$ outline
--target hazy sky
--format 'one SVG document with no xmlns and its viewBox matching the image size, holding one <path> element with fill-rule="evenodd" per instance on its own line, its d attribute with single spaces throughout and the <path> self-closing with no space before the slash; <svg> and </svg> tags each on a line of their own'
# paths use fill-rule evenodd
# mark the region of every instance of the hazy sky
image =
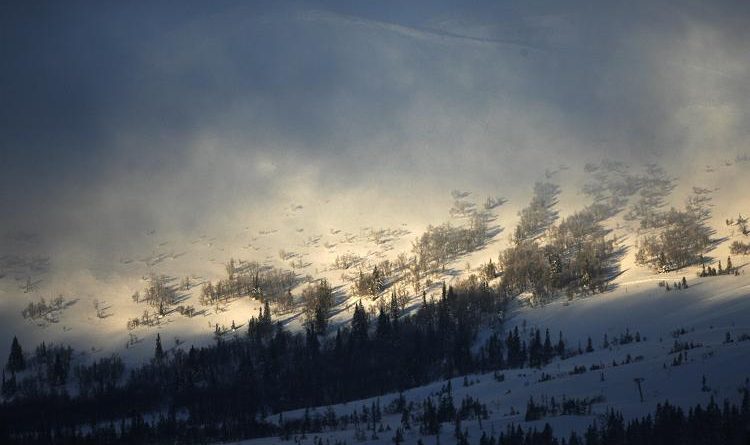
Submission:
<svg viewBox="0 0 750 445">
<path fill-rule="evenodd" d="M 0 226 L 5 232 L 38 231 L 45 243 L 113 248 L 146 230 L 197 231 L 239 218 L 259 220 L 268 210 L 300 200 L 309 205 L 341 196 L 415 202 L 431 190 L 442 196 L 452 188 L 478 188 L 513 196 L 512 185 L 521 180 L 526 190 L 545 168 L 609 156 L 629 160 L 680 164 L 688 156 L 697 164 L 746 152 L 750 126 L 750 2 L 599 2 L 460 2 L 306 2 L 91 2 L 3 2 L 0 11 Z M 388 208 L 362 204 L 375 213 Z"/>
</svg>

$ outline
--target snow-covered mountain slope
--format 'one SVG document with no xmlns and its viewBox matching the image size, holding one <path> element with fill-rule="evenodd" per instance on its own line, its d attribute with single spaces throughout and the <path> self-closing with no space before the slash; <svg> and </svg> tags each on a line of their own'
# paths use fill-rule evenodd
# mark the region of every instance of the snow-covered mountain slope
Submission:
<svg viewBox="0 0 750 445">
<path fill-rule="evenodd" d="M 582 431 L 610 409 L 621 411 L 627 420 L 654 412 L 657 404 L 667 401 L 685 408 L 699 404 L 706 405 L 712 397 L 719 403 L 726 399 L 737 403 L 740 398 L 739 388 L 749 388 L 750 368 L 750 274 L 739 275 L 699 278 L 687 274 L 689 288 L 668 291 L 658 285 L 658 280 L 667 279 L 677 281 L 682 275 L 651 277 L 645 274 L 621 281 L 616 289 L 608 293 L 567 302 L 558 301 L 543 307 L 517 307 L 507 321 L 506 328 L 519 328 L 523 338 L 528 338 L 532 328 L 549 329 L 555 342 L 560 331 L 575 355 L 562 360 L 558 358 L 544 367 L 503 370 L 501 382 L 497 373 L 470 375 L 466 379 L 459 377 L 451 380 L 453 398 L 457 407 L 467 395 L 487 405 L 489 416 L 483 421 L 469 420 L 462 424 L 469 432 L 471 442 L 475 444 L 483 431 L 500 433 L 511 423 L 540 428 L 547 422 L 561 438 L 573 431 Z M 401 414 L 384 413 L 382 423 L 385 430 L 376 433 L 377 439 L 350 424 L 340 430 L 293 436 L 299 443 L 313 443 L 318 439 L 351 443 L 390 444 L 396 428 L 401 426 Z M 551 416 L 529 422 L 523 421 L 530 397 L 537 403 L 575 399 L 593 401 L 590 414 Z M 376 403 L 385 408 L 397 398 L 399 394 L 388 394 L 380 397 L 350 402 L 332 407 L 337 416 L 347 415 Z M 437 394 L 449 382 L 441 381 L 403 392 L 403 398 L 419 407 L 425 398 Z M 438 443 L 436 437 L 420 435 L 416 424 L 404 432 L 405 443 Z M 453 443 L 453 424 L 445 423 L 442 428 L 440 443 Z M 289 443 L 273 437 L 241 442 L 248 444 Z M 304 409 L 281 414 L 285 420 L 304 417 Z M 317 407 L 308 411 L 309 416 L 325 415 L 328 407 Z M 642 378 L 643 402 L 640 399 L 636 378 Z M 593 352 L 585 352 L 589 336 L 592 340 Z M 605 333 L 610 346 L 603 346 Z M 575 353 L 578 343 L 583 353 Z"/>
<path fill-rule="evenodd" d="M 388 212 L 386 204 L 375 202 L 366 213 L 349 192 L 322 202 L 301 200 L 279 205 L 278 212 L 263 220 L 238 223 L 235 231 L 216 233 L 187 233 L 163 235 L 155 230 L 111 253 L 108 258 L 91 266 L 91 259 L 73 246 L 61 246 L 57 252 L 40 251 L 34 234 L 19 233 L 5 239 L 0 265 L 0 318 L 6 336 L 18 335 L 23 345 L 30 348 L 42 341 L 69 344 L 93 357 L 119 352 L 127 362 L 138 362 L 151 354 L 157 331 L 169 347 L 210 344 L 216 327 L 241 326 L 258 313 L 262 303 L 249 297 L 236 299 L 220 307 L 204 306 L 198 301 L 203 283 L 226 278 L 225 265 L 233 258 L 290 270 L 300 278 L 292 291 L 298 301 L 307 280 L 324 278 L 334 287 L 336 300 L 330 320 L 333 327 L 349 322 L 357 296 L 352 295 L 352 279 L 360 269 L 367 271 L 383 259 L 395 262 L 400 254 L 411 255 L 412 242 L 430 226 L 448 222 L 456 226 L 468 224 L 462 210 L 484 207 L 485 198 L 507 196 L 512 197 L 487 211 L 493 233 L 481 247 L 452 259 L 443 272 L 422 281 L 428 296 L 440 293 L 440 283 L 463 279 L 491 259 L 496 260 L 500 251 L 507 247 L 520 209 L 527 204 L 534 183 L 518 184 L 518 190 L 496 191 L 446 191 L 443 199 L 423 206 L 412 206 L 410 211 Z M 745 167 L 745 161 L 686 173 L 676 181 L 676 189 L 666 198 L 665 205 L 681 206 L 695 185 L 713 191 L 711 227 L 717 231 L 716 238 L 723 241 L 709 254 L 714 258 L 726 258 L 731 239 L 745 239 L 724 221 L 744 212 L 744 201 L 738 198 L 732 179 Z M 130 299 L 134 292 L 143 291 L 152 275 L 169 277 L 173 286 L 189 276 L 191 287 L 179 291 L 184 305 L 194 306 L 198 316 L 186 317 L 174 312 L 160 318 L 156 324 L 128 330 L 126 321 L 155 309 Z M 593 175 L 581 173 L 582 167 L 557 166 L 538 179 L 558 183 L 561 191 L 557 208 L 562 218 L 588 205 L 592 199 L 581 191 Z M 624 272 L 614 283 L 629 288 L 627 281 L 658 278 L 634 262 L 637 224 L 623 219 L 623 211 L 604 222 L 627 252 L 618 267 Z M 58 296 L 64 297 L 60 309 L 34 319 L 21 315 L 30 303 L 51 302 Z M 275 318 L 292 330 L 300 329 L 303 321 L 300 307 L 284 312 L 274 305 Z M 360 261 L 348 269 L 335 266 L 337 258 L 348 256 Z M 412 306 L 421 300 L 421 294 L 405 284 L 405 290 Z M 373 309 L 380 303 L 376 299 L 366 298 L 362 302 Z M 0 356 L 7 356 L 10 342 L 1 342 Z M 632 166 L 631 173 L 639 174 L 641 169 Z"/>
<path fill-rule="evenodd" d="M 351 322 L 355 304 L 361 301 L 372 314 L 393 290 L 403 295 L 406 313 L 417 311 L 423 298 L 439 298 L 443 282 L 449 286 L 480 272 L 482 266 L 516 243 L 512 239 L 521 212 L 532 199 L 533 182 L 522 187 L 530 192 L 521 199 L 505 202 L 500 195 L 455 190 L 447 193 L 441 218 L 429 213 L 418 219 L 402 219 L 373 210 L 373 224 L 364 224 L 362 218 L 334 220 L 317 217 L 329 207 L 338 208 L 344 203 L 295 203 L 283 208 L 281 214 L 233 233 L 184 235 L 163 240 L 158 233 L 148 233 L 150 251 L 134 246 L 111 254 L 118 259 L 92 268 L 84 254 L 69 249 L 63 262 L 58 255 L 35 250 L 34 236 L 15 236 L 13 253 L 1 257 L 3 276 L 0 280 L 0 320 L 7 336 L 17 335 L 28 354 L 41 341 L 75 347 L 74 366 L 117 353 L 133 368 L 154 356 L 155 337 L 159 335 L 166 352 L 214 343 L 216 330 L 222 338 L 245 337 L 248 319 L 258 315 L 262 302 L 246 291 L 218 303 L 206 303 L 201 298 L 204 283 L 225 280 L 232 274 L 230 263 L 241 269 L 256 261 L 261 266 L 294 272 L 295 284 L 290 288 L 295 304 L 285 310 L 279 301 L 272 301 L 273 318 L 293 333 L 304 329 L 302 289 L 322 278 L 332 285 L 334 301 L 328 319 L 327 336 Z M 641 195 L 629 193 L 600 223 L 608 239 L 613 239 L 615 264 L 602 289 L 582 286 L 554 290 L 544 305 L 525 299 L 526 293 L 514 297 L 506 312 L 487 316 L 474 345 L 475 350 L 494 332 L 503 338 L 516 328 L 525 342 L 538 329 L 555 343 L 561 333 L 568 348 L 565 355 L 540 368 L 513 369 L 453 379 L 450 386 L 456 406 L 469 396 L 488 408 L 487 419 L 464 421 L 474 443 L 484 430 L 499 432 L 512 423 L 523 423 L 529 399 L 547 405 L 567 400 L 587 406 L 582 415 L 554 415 L 530 422 L 533 427 L 549 422 L 559 436 L 583 429 L 609 409 L 620 411 L 628 418 L 646 415 L 665 400 L 686 407 L 711 400 L 736 399 L 750 376 L 750 278 L 747 256 L 732 255 L 737 274 L 698 277 L 699 268 L 691 266 L 662 274 L 635 261 L 641 235 L 638 219 L 625 217 Z M 703 251 L 707 264 L 726 263 L 730 242 L 748 240 L 730 220 L 744 212 L 735 187 L 722 176 L 700 172 L 689 178 L 683 176 L 663 193 L 661 210 L 684 206 L 685 200 L 699 192 L 709 198 L 705 223 L 712 230 L 710 246 Z M 545 174 L 543 180 L 560 187 L 551 206 L 559 221 L 596 202 L 612 203 L 618 189 L 609 185 L 628 183 L 628 168 L 602 162 L 599 166 L 578 168 L 576 173 L 562 166 Z M 417 263 L 414 243 L 433 226 L 448 222 L 462 234 L 472 234 L 472 216 L 481 211 L 486 226 L 480 239 L 436 267 L 428 263 L 416 285 L 403 256 Z M 389 443 L 402 418 L 387 408 L 399 394 L 387 394 L 375 399 L 355 401 L 330 408 L 339 418 L 376 403 L 383 407 L 382 431 L 368 432 L 351 424 L 317 434 L 332 441 Z M 133 295 L 137 290 L 142 295 L 158 275 L 175 291 L 177 302 L 162 313 Z M 421 438 L 416 425 L 423 400 L 443 390 L 445 380 L 403 392 L 406 402 L 414 402 L 412 428 L 405 431 L 406 443 L 415 443 Z M 387 260 L 393 270 L 379 294 L 357 295 L 354 290 L 355 278 Z M 42 316 L 29 316 L 30 303 L 45 303 Z M 305 417 L 304 409 L 280 414 L 287 421 Z M 443 441 L 452 442 L 452 425 L 443 425 Z M 547 225 L 538 239 L 542 246 L 552 239 Z M 331 411 L 322 405 L 308 412 L 313 417 Z M 8 356 L 9 341 L 0 345 L 0 356 Z M 272 443 L 280 439 L 271 436 L 250 443 Z M 493 286 L 505 279 L 504 273 L 489 282 Z M 277 423 L 279 414 L 273 413 L 265 420 Z M 183 314 L 185 306 L 195 309 L 191 317 Z M 135 318 L 151 320 L 135 325 L 129 322 Z M 304 441 L 311 444 L 316 434 L 308 434 Z M 684 277 L 689 287 L 676 286 Z"/>
</svg>

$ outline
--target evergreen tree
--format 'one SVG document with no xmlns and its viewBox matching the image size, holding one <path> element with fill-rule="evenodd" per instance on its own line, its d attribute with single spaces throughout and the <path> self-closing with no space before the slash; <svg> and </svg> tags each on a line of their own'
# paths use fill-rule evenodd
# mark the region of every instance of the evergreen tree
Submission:
<svg viewBox="0 0 750 445">
<path fill-rule="evenodd" d="M 404 439 L 402 429 L 398 427 L 392 439 L 392 442 L 396 445 L 400 445 L 403 443 Z"/>
<path fill-rule="evenodd" d="M 314 319 L 311 328 L 317 333 L 321 334 L 325 334 L 328 324 L 328 315 L 329 317 L 328 309 L 325 305 L 319 304 L 315 306 L 314 313 Z"/>
<path fill-rule="evenodd" d="M 525 362 L 525 352 L 522 346 L 517 325 L 513 330 L 508 333 L 508 337 L 506 341 L 506 347 L 508 356 L 507 361 L 509 367 L 514 368 L 522 367 Z"/>
<path fill-rule="evenodd" d="M 25 361 L 22 349 L 16 337 L 14 336 L 12 341 L 11 348 L 8 360 L 6 365 L 6 369 L 14 373 L 21 371 L 25 369 Z"/>
<path fill-rule="evenodd" d="M 270 306 L 269 301 L 268 299 L 265 299 L 264 304 L 263 319 L 264 325 L 268 325 L 269 327 L 272 322 Z"/>
<path fill-rule="evenodd" d="M 543 359 L 545 364 L 551 360 L 553 356 L 553 350 L 550 338 L 549 329 L 546 329 L 545 338 L 543 349 Z"/>
<path fill-rule="evenodd" d="M 439 344 L 441 352 L 443 352 L 447 350 L 449 335 L 450 337 L 451 325 L 451 320 L 447 298 L 441 298 L 441 300 L 438 304 L 437 334 L 439 339 Z"/>
<path fill-rule="evenodd" d="M 164 356 L 164 354 L 159 333 L 157 333 L 155 351 L 154 357 L 157 362 L 161 362 Z"/>
<path fill-rule="evenodd" d="M 441 426 L 437 411 L 432 400 L 429 396 L 424 403 L 422 421 L 422 433 L 428 435 L 435 435 L 439 434 Z"/>
<path fill-rule="evenodd" d="M 529 351 L 529 366 L 536 367 L 541 366 L 542 362 L 542 346 L 540 333 L 539 329 L 536 329 L 530 340 Z"/>
<path fill-rule="evenodd" d="M 389 337 L 390 333 L 390 321 L 388 315 L 387 315 L 383 306 L 380 306 L 379 313 L 376 328 L 376 337 L 379 341 L 383 342 Z"/>
<path fill-rule="evenodd" d="M 395 290 L 394 290 L 391 295 L 389 311 L 390 311 L 390 315 L 394 322 L 397 321 L 400 316 L 400 312 L 401 312 Z"/>
<path fill-rule="evenodd" d="M 66 379 L 66 373 L 59 354 L 55 354 L 55 359 L 54 359 L 52 379 L 54 384 L 64 384 Z"/>
<path fill-rule="evenodd" d="M 564 358 L 565 352 L 565 344 L 563 338 L 562 332 L 560 330 L 559 335 L 559 339 L 556 350 L 557 354 L 562 358 Z"/>
<path fill-rule="evenodd" d="M 401 422 L 403 429 L 408 430 L 410 429 L 410 415 L 409 408 L 405 406 L 402 411 Z"/>
<path fill-rule="evenodd" d="M 362 344 L 368 339 L 368 316 L 361 302 L 355 304 L 354 312 L 351 323 L 352 329 L 351 333 L 353 340 Z"/>
<path fill-rule="evenodd" d="M 448 290 L 446 296 L 448 302 L 453 303 L 455 300 L 455 294 L 454 290 L 452 286 L 448 286 Z"/>
</svg>

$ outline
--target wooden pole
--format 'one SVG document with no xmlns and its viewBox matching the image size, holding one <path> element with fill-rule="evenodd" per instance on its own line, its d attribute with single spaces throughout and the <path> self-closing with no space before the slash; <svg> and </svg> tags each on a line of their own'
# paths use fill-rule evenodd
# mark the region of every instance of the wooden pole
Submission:
<svg viewBox="0 0 750 445">
<path fill-rule="evenodd" d="M 645 402 L 644 401 L 644 400 L 641 383 L 645 380 L 645 379 L 641 377 L 638 377 L 634 379 L 638 387 L 640 398 L 641 403 Z"/>
</svg>

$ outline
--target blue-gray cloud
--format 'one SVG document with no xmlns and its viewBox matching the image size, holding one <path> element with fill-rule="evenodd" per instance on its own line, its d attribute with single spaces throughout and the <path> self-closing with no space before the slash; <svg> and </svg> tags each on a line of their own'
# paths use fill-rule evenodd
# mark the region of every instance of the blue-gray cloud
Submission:
<svg viewBox="0 0 750 445">
<path fill-rule="evenodd" d="M 0 204 L 6 209 L 0 222 L 11 229 L 28 226 L 63 237 L 78 236 L 90 225 L 97 228 L 86 235 L 105 240 L 163 224 L 175 230 L 200 226 L 236 206 L 265 205 L 303 168 L 317 168 L 310 186 L 324 189 L 420 181 L 430 184 L 442 181 L 498 184 L 502 175 L 509 184 L 516 173 L 542 162 L 613 155 L 632 160 L 650 160 L 672 154 L 693 155 L 700 145 L 713 144 L 715 149 L 740 150 L 748 135 L 748 63 L 746 59 L 750 12 L 743 2 L 621 2 L 473 2 L 468 8 L 440 2 L 358 4 L 353 2 L 165 3 L 155 4 L 45 3 L 4 5 L 0 27 L 0 163 Z"/>
</svg>

